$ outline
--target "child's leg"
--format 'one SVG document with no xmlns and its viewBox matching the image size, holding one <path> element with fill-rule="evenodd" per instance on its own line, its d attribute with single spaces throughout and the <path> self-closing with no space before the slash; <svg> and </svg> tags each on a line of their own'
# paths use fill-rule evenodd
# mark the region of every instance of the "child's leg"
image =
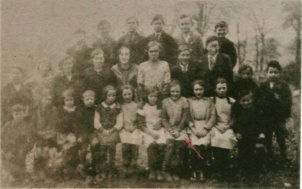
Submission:
<svg viewBox="0 0 302 189">
<path fill-rule="evenodd" d="M 116 148 L 116 144 L 111 144 L 113 145 L 108 146 L 109 154 L 109 167 L 111 170 L 115 168 L 115 160 Z"/>
<path fill-rule="evenodd" d="M 287 133 L 287 131 L 284 124 L 281 123 L 281 124 L 276 127 L 275 132 L 276 138 L 280 148 L 280 152 L 281 158 L 286 159 L 286 146 L 285 141 Z"/>
<path fill-rule="evenodd" d="M 92 160 L 92 164 L 93 170 L 94 170 L 96 174 L 100 172 L 100 168 L 101 158 L 102 155 L 100 149 L 100 145 L 98 144 L 94 144 L 96 145 L 92 145 L 91 148 Z"/>
<path fill-rule="evenodd" d="M 152 143 L 148 146 L 147 150 L 148 156 L 148 165 L 151 170 L 155 170 L 157 158 L 157 145 L 156 143 Z"/>
<path fill-rule="evenodd" d="M 176 141 L 176 145 L 175 150 L 176 157 L 178 157 L 177 159 L 176 166 L 175 164 L 174 168 L 176 171 L 176 175 L 179 176 L 184 177 L 186 173 L 184 171 L 184 167 L 185 169 L 184 165 L 185 163 L 183 162 L 188 161 L 185 159 L 186 155 L 185 152 L 186 154 L 187 143 L 186 145 L 185 141 L 179 140 L 180 141 Z"/>
<path fill-rule="evenodd" d="M 273 131 L 271 130 L 269 130 L 265 132 L 265 144 L 268 151 L 268 157 L 271 158 L 273 157 L 272 145 L 272 141 Z"/>
<path fill-rule="evenodd" d="M 137 165 L 138 158 L 139 146 L 135 144 L 130 144 L 131 152 L 130 158 L 131 156 L 130 164 L 132 167 L 136 167 Z"/>
<path fill-rule="evenodd" d="M 108 170 L 107 157 L 107 155 L 109 151 L 108 147 L 109 148 L 107 145 L 100 145 L 100 165 L 99 163 L 100 170 L 104 176 Z"/>
<path fill-rule="evenodd" d="M 193 163 L 192 167 L 195 172 L 197 173 L 197 177 L 199 176 L 198 174 L 202 173 L 206 173 L 206 159 L 208 158 L 207 155 L 206 147 L 202 145 L 194 145 L 194 147 L 197 151 L 203 158 L 203 159 L 198 156 L 195 151 L 192 151 L 193 159 L 192 157 L 193 161 L 192 163 Z"/>
<path fill-rule="evenodd" d="M 156 161 L 154 169 L 155 168 L 157 170 L 162 170 L 163 168 L 164 158 L 166 146 L 165 144 L 156 144 L 156 156 L 153 157 L 156 157 Z"/>
<path fill-rule="evenodd" d="M 131 161 L 131 149 L 130 144 L 124 143 L 122 145 L 122 154 L 123 164 L 127 169 L 130 165 Z"/>
<path fill-rule="evenodd" d="M 169 172 L 169 173 L 173 172 L 173 170 L 171 164 L 172 162 L 171 161 L 174 155 L 175 147 L 175 140 L 171 139 L 168 139 L 167 142 L 166 146 L 166 150 L 164 160 L 164 171 Z"/>
</svg>

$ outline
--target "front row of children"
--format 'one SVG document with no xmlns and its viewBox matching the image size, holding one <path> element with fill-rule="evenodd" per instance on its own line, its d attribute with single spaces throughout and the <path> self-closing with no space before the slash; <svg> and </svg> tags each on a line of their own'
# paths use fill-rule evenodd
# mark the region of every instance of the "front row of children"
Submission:
<svg viewBox="0 0 302 189">
<path fill-rule="evenodd" d="M 237 95 L 237 101 L 228 96 L 228 85 L 225 79 L 219 77 L 216 81 L 216 95 L 212 97 L 204 97 L 206 87 L 204 81 L 198 79 L 192 83 L 194 96 L 188 99 L 181 96 L 181 87 L 178 81 L 174 80 L 170 83 L 169 97 L 162 99 L 160 92 L 155 88 L 148 90 L 143 103 L 139 105 L 134 101 L 135 90 L 129 85 L 123 85 L 120 92 L 110 84 L 103 89 L 104 101 L 95 107 L 95 92 L 87 89 L 82 95 L 83 107 L 76 107 L 74 103 L 74 92 L 68 88 L 63 94 L 64 105 L 57 110 L 52 104 L 49 91 L 43 91 L 42 97 L 33 117 L 35 127 L 27 120 L 26 109 L 20 103 L 13 107 L 13 121 L 7 123 L 2 130 L 2 150 L 5 151 L 3 158 L 3 167 L 7 169 L 14 178 L 21 178 L 25 175 L 20 173 L 20 167 L 26 167 L 26 172 L 39 179 L 61 176 L 66 179 L 78 176 L 84 177 L 90 182 L 100 183 L 104 178 L 112 178 L 118 173 L 125 176 L 129 176 L 133 170 L 138 170 L 138 161 L 139 147 L 142 143 L 147 146 L 148 163 L 150 180 L 158 180 L 177 181 L 180 177 L 195 180 L 203 180 L 215 175 L 223 178 L 230 177 L 231 153 L 237 144 L 238 150 L 238 166 L 245 172 L 252 172 L 262 168 L 264 148 L 263 141 L 268 140 L 266 137 L 267 133 L 271 133 L 264 120 L 262 107 L 256 106 L 254 89 L 240 90 Z M 118 171 L 115 166 L 116 144 L 122 142 L 122 157 L 123 169 Z M 277 79 L 274 74 L 268 82 L 278 87 Z M 283 99 L 284 94 L 275 92 L 273 98 Z M 201 157 L 184 141 L 190 141 L 195 150 L 200 153 Z M 261 95 L 267 98 L 264 102 L 275 100 L 268 99 L 268 95 Z M 121 106 L 117 101 L 121 94 Z M 18 132 L 11 131 L 18 128 Z M 269 66 L 268 71 L 273 69 Z M 282 156 L 286 152 L 282 151 Z M 278 109 L 274 111 L 282 111 Z"/>
</svg>

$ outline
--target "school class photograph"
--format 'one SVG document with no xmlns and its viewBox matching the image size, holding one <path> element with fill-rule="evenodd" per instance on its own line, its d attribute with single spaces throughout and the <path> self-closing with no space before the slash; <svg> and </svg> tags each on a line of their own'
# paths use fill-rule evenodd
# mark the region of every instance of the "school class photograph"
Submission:
<svg viewBox="0 0 302 189">
<path fill-rule="evenodd" d="M 297 0 L 173 0 L 85 0 L 1 0 L 1 7 L 1 163 L 1 187 L 6 188 L 300 188 L 300 180 L 301 34 L 301 2 Z"/>
</svg>

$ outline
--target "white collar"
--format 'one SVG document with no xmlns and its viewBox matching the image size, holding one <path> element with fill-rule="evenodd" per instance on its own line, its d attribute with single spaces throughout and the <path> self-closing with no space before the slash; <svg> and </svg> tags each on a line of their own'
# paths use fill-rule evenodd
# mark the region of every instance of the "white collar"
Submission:
<svg viewBox="0 0 302 189">
<path fill-rule="evenodd" d="M 102 106 L 106 108 L 108 108 L 108 107 L 112 109 L 116 107 L 116 103 L 114 103 L 111 105 L 110 106 L 108 105 L 104 102 L 102 102 Z"/>
<path fill-rule="evenodd" d="M 74 112 L 76 110 L 76 106 L 74 106 L 71 108 L 64 106 L 63 109 L 70 113 L 70 112 Z"/>
</svg>

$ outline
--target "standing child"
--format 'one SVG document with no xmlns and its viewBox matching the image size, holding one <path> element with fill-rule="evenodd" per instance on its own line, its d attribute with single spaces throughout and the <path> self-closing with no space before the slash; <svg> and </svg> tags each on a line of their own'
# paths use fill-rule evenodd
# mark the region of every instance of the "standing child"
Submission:
<svg viewBox="0 0 302 189">
<path fill-rule="evenodd" d="M 260 85 L 257 97 L 258 100 L 257 105 L 263 112 L 263 120 L 266 126 L 266 130 L 267 130 L 265 134 L 266 138 L 266 145 L 268 152 L 269 157 L 272 158 L 273 154 L 272 147 L 272 137 L 273 133 L 275 133 L 280 149 L 280 153 L 283 160 L 287 159 L 286 158 L 286 149 L 285 140 L 287 135 L 287 131 L 285 127 L 285 121 L 289 118 L 291 114 L 291 110 L 292 100 L 291 92 L 287 83 L 283 82 L 280 78 L 280 74 L 282 70 L 279 62 L 275 61 L 270 61 L 267 66 L 267 81 Z"/>
<path fill-rule="evenodd" d="M 259 111 L 255 105 L 254 96 L 252 91 L 244 90 L 239 92 L 238 97 L 238 101 L 234 104 L 232 108 L 231 115 L 233 121 L 232 128 L 234 131 L 238 140 L 238 148 L 239 152 L 238 159 L 239 168 L 245 173 L 251 173 L 254 171 L 260 171 L 256 168 L 261 168 L 262 164 L 264 158 L 260 159 L 256 162 L 256 143 L 259 136 L 264 130 L 262 121 L 260 120 Z"/>
<path fill-rule="evenodd" d="M 122 107 L 122 113 L 120 117 L 122 121 L 120 130 L 120 136 L 122 144 L 122 151 L 123 163 L 127 177 L 130 173 L 129 167 L 134 169 L 137 168 L 137 162 L 138 158 L 139 146 L 142 142 L 142 138 L 140 130 L 138 129 L 137 120 L 137 116 L 138 106 L 134 101 L 134 92 L 133 88 L 129 85 L 125 85 L 121 88 L 122 100 L 123 102 Z"/>
<path fill-rule="evenodd" d="M 238 80 L 233 83 L 232 94 L 229 94 L 236 99 L 237 99 L 239 92 L 243 90 L 256 91 L 258 87 L 252 77 L 253 75 L 253 71 L 252 67 L 246 64 L 244 64 L 240 66 L 239 71 L 238 69 L 239 76 Z"/>
<path fill-rule="evenodd" d="M 236 101 L 227 95 L 228 86 L 226 80 L 222 78 L 218 78 L 216 81 L 216 96 L 214 96 L 214 100 L 216 115 L 216 122 L 214 126 L 211 131 L 211 145 L 214 158 L 214 165 L 217 173 L 224 178 L 229 175 L 230 157 L 230 153 L 233 148 L 236 139 L 232 129 L 230 128 L 231 122 L 231 110 L 232 104 Z"/>
<path fill-rule="evenodd" d="M 227 38 L 226 37 L 229 31 L 228 28 L 228 24 L 224 21 L 219 21 L 215 26 L 215 30 L 214 30 L 219 40 L 219 52 L 222 53 L 226 54 L 230 57 L 232 64 L 232 69 L 236 64 L 237 58 L 236 49 L 234 43 Z"/>
<path fill-rule="evenodd" d="M 190 151 L 191 157 L 191 165 L 192 173 L 191 180 L 203 180 L 204 176 L 208 176 L 206 171 L 206 161 L 208 161 L 210 157 L 208 148 L 210 144 L 210 129 L 214 126 L 215 122 L 215 108 L 213 103 L 211 99 L 207 97 L 204 97 L 205 83 L 201 80 L 197 80 L 192 83 L 193 88 L 194 96 L 188 100 L 190 109 L 189 123 L 189 127 L 191 135 L 190 134 L 191 143 L 198 152 L 202 154 L 203 159 L 197 156 L 197 154 L 192 150 Z"/>
<path fill-rule="evenodd" d="M 149 180 L 156 180 L 160 181 L 164 180 L 162 171 L 163 167 L 164 156 L 165 150 L 165 144 L 166 142 L 164 129 L 162 124 L 160 114 L 161 116 L 161 109 L 159 103 L 159 91 L 155 88 L 147 91 L 147 97 L 146 102 L 142 108 L 138 110 L 138 121 L 139 127 L 141 127 L 144 132 L 143 136 L 145 145 L 147 146 L 148 158 L 148 164 L 150 169 Z"/>
<path fill-rule="evenodd" d="M 95 117 L 95 125 L 96 131 L 98 138 L 100 144 L 92 146 L 93 159 L 93 163 L 96 168 L 97 174 L 98 172 L 97 179 L 110 178 L 114 176 L 115 162 L 116 145 L 119 141 L 119 137 L 117 119 L 118 115 L 120 112 L 120 105 L 116 101 L 117 91 L 112 85 L 108 85 L 104 88 L 103 95 L 105 100 L 99 105 L 97 109 L 100 115 Z"/>
<path fill-rule="evenodd" d="M 167 171 L 166 179 L 169 181 L 178 181 L 181 174 L 183 170 L 184 164 L 184 154 L 186 150 L 186 145 L 185 138 L 188 138 L 186 132 L 186 123 L 188 115 L 188 104 L 187 99 L 181 96 L 181 90 L 180 83 L 175 80 L 170 83 L 170 97 L 163 100 L 162 105 L 162 122 L 165 128 L 165 132 L 167 143 L 166 151 L 164 160 L 165 164 L 165 171 Z"/>
</svg>

